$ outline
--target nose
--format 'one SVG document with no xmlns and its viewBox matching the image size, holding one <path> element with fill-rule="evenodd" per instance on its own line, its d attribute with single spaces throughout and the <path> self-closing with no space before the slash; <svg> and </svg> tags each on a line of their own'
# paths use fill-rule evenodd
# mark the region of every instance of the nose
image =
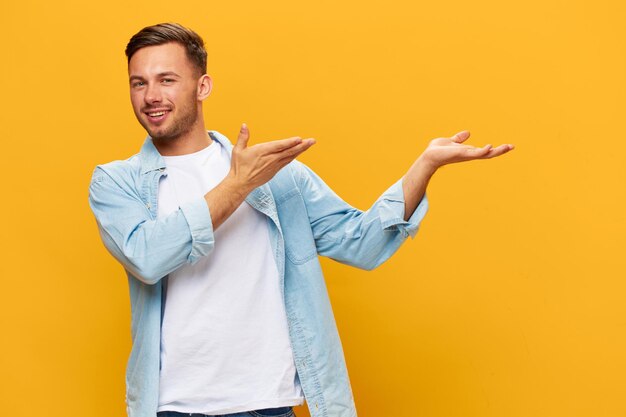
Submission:
<svg viewBox="0 0 626 417">
<path fill-rule="evenodd" d="M 162 101 L 162 95 L 161 97 L 160 87 L 158 83 L 149 83 L 145 91 L 144 100 L 148 104 L 158 103 Z"/>
</svg>

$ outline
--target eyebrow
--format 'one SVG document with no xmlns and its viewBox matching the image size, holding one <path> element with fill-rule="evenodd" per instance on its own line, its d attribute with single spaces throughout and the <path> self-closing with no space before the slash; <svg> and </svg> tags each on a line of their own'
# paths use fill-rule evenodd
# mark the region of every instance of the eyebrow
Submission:
<svg viewBox="0 0 626 417">
<path fill-rule="evenodd" d="M 162 77 L 167 76 L 180 78 L 180 76 L 176 73 L 172 71 L 165 71 L 167 72 L 162 72 L 158 74 L 157 73 L 157 77 Z M 138 80 L 144 80 L 144 77 L 137 75 L 132 75 L 129 77 L 129 81 Z"/>
</svg>

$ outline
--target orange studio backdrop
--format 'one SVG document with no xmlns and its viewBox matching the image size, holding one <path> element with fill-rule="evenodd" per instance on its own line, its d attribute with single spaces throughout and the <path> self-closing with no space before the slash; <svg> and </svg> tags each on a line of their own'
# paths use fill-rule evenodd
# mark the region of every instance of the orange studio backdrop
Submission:
<svg viewBox="0 0 626 417">
<path fill-rule="evenodd" d="M 87 202 L 87 188 L 94 165 L 136 154 L 146 136 L 131 112 L 124 49 L 130 36 L 146 25 L 173 20 L 197 30 L 206 40 L 214 89 L 204 106 L 207 126 L 234 138 L 241 121 L 250 125 L 252 142 L 295 136 L 315 137 L 319 143 L 301 157 L 344 199 L 362 210 L 406 171 L 432 138 L 470 129 L 472 145 L 514 143 L 517 149 L 501 158 L 443 167 L 428 187 L 430 210 L 415 240 L 408 241 L 392 259 L 371 273 L 324 260 L 323 266 L 343 344 L 360 417 L 571 417 L 626 416 L 626 272 L 623 254 L 626 241 L 626 180 L 624 126 L 626 86 L 626 3 L 617 0 L 504 2 L 492 0 L 366 2 L 220 1 L 49 2 L 27 0 L 3 3 L 0 15 L 2 47 L 0 118 L 2 130 L 1 283 L 0 401 L 3 416 L 107 417 L 124 415 L 124 370 L 130 346 L 130 315 L 127 282 L 122 269 L 103 247 Z M 309 416 L 304 406 L 296 408 L 297 417 Z"/>
</svg>

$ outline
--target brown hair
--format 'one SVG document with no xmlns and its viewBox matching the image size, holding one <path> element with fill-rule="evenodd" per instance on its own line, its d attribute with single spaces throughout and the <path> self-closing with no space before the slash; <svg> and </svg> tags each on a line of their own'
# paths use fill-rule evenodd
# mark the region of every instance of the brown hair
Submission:
<svg viewBox="0 0 626 417">
<path fill-rule="evenodd" d="M 163 23 L 145 27 L 133 36 L 127 45 L 125 52 L 129 62 L 134 53 L 143 47 L 160 45 L 171 42 L 175 42 L 180 44 L 185 47 L 187 57 L 195 67 L 199 70 L 201 75 L 207 73 L 207 53 L 204 47 L 204 42 L 200 36 L 190 29 L 176 23 Z"/>
</svg>

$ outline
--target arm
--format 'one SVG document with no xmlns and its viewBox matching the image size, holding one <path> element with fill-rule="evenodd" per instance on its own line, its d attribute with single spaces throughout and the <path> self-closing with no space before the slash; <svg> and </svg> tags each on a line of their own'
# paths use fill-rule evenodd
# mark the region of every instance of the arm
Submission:
<svg viewBox="0 0 626 417">
<path fill-rule="evenodd" d="M 213 247 L 213 232 L 211 218 L 205 201 L 201 198 L 185 204 L 168 216 L 157 219 L 152 219 L 150 212 L 135 190 L 125 183 L 119 183 L 101 167 L 97 167 L 93 175 L 89 190 L 89 202 L 96 219 L 101 238 L 108 251 L 133 275 L 145 283 L 154 284 L 177 267 L 185 263 L 195 263 L 200 257 L 209 253 Z"/>
<path fill-rule="evenodd" d="M 299 137 L 263 143 L 248 147 L 249 133 L 247 126 L 243 124 L 236 143 L 232 150 L 231 161 L 231 168 L 226 178 L 212 190 L 205 195 L 205 200 L 210 210 L 214 229 L 218 228 L 239 206 L 243 202 L 250 192 L 268 181 L 281 169 L 314 144 L 315 140 L 310 138 L 303 140 Z"/>
<path fill-rule="evenodd" d="M 155 284 L 163 277 L 186 263 L 194 263 L 213 249 L 214 241 L 214 232 L 236 209 L 253 189 L 266 182 L 280 169 L 315 143 L 312 139 L 303 140 L 299 137 L 270 142 L 247 147 L 249 132 L 245 124 L 241 130 L 231 158 L 231 170 L 225 179 L 203 197 L 185 204 L 169 215 L 162 218 L 152 219 L 150 212 L 132 185 L 118 182 L 100 167 L 96 168 L 89 188 L 89 202 L 96 218 L 102 240 L 109 252 L 130 272 L 144 283 Z"/>
<path fill-rule="evenodd" d="M 480 148 L 460 144 L 469 137 L 469 132 L 463 131 L 452 137 L 434 139 L 407 172 L 403 178 L 384 192 L 368 210 L 364 212 L 351 207 L 342 200 L 314 173 L 302 164 L 300 171 L 300 187 L 307 209 L 311 226 L 319 254 L 330 257 L 341 262 L 365 269 L 375 268 L 391 256 L 408 236 L 414 237 L 428 208 L 425 192 L 430 179 L 439 167 L 447 164 L 478 159 L 486 159 L 501 155 L 513 149 L 513 145 L 502 145 L 494 149 L 490 145 Z"/>
<path fill-rule="evenodd" d="M 316 247 L 319 254 L 353 266 L 369 270 L 374 268 L 390 257 L 409 236 L 414 237 L 428 208 L 427 200 L 424 195 L 408 221 L 404 221 L 404 199 L 401 179 L 396 182 L 380 196 L 368 210 L 362 211 L 351 206 L 344 201 L 327 186 L 320 177 L 303 164 L 296 162 L 296 179 L 305 204 Z"/>
</svg>

